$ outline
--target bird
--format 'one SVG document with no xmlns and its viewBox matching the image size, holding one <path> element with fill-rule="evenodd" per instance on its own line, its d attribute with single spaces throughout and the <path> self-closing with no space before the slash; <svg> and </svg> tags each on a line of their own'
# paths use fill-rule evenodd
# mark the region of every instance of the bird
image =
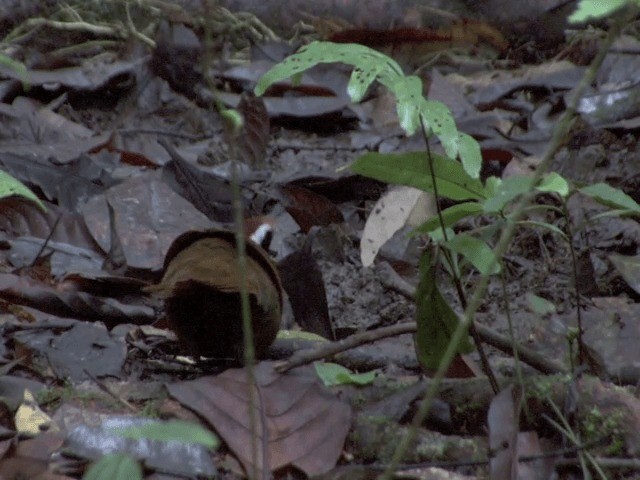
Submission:
<svg viewBox="0 0 640 480">
<path fill-rule="evenodd" d="M 197 358 L 204 357 L 242 361 L 244 349 L 240 290 L 241 286 L 241 272 L 239 267 L 235 232 L 224 229 L 213 229 L 201 231 L 188 231 L 177 237 L 170 246 L 165 258 L 162 277 L 158 284 L 146 287 L 146 291 L 163 300 L 169 327 L 174 331 L 180 343 L 187 353 Z M 245 242 L 247 290 L 249 299 L 254 346 L 256 358 L 264 358 L 280 327 L 283 303 L 283 289 L 276 265 L 264 248 L 260 245 L 271 230 L 263 225 Z"/>
</svg>

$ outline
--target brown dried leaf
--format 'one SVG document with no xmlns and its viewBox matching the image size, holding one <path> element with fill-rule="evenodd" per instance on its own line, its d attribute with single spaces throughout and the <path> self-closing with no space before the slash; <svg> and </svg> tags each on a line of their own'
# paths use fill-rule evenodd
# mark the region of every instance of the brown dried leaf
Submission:
<svg viewBox="0 0 640 480">
<path fill-rule="evenodd" d="M 93 239 L 80 215 L 74 214 L 52 204 L 48 204 L 46 213 L 40 209 L 32 202 L 24 198 L 12 196 L 0 199 L 0 231 L 4 231 L 11 237 L 30 236 L 45 239 L 51 234 L 51 229 L 56 226 L 50 240 L 64 243 L 101 253 L 100 248 Z"/>
<path fill-rule="evenodd" d="M 34 438 L 21 441 L 16 447 L 14 455 L 8 458 L 3 459 L 0 463 L 0 477 L 4 479 L 25 478 L 44 480 L 71 480 L 72 477 L 54 474 L 48 471 L 52 454 L 60 448 L 61 448 L 65 438 L 64 434 L 57 432 L 48 432 L 40 434 Z"/>
<path fill-rule="evenodd" d="M 145 269 L 155 269 L 163 263 L 164 255 L 172 241 L 180 234 L 189 229 L 201 229 L 211 227 L 210 222 L 188 202 L 173 191 L 164 183 L 157 179 L 158 174 L 151 172 L 125 181 L 109 189 L 105 195 L 99 195 L 89 200 L 83 208 L 86 222 L 93 236 L 105 252 L 110 250 L 111 231 L 107 203 L 107 199 L 114 208 L 117 232 L 123 247 L 127 265 L 132 268 Z"/>
<path fill-rule="evenodd" d="M 150 307 L 127 305 L 108 298 L 98 298 L 82 292 L 72 291 L 60 291 L 39 282 L 12 274 L 0 274 L 0 298 L 9 302 L 29 306 L 51 314 L 72 318 L 85 319 L 91 321 L 103 321 L 109 328 L 122 323 L 146 324 L 153 322 L 154 312 Z"/>
<path fill-rule="evenodd" d="M 251 396 L 258 406 L 253 408 L 256 420 L 258 455 L 256 468 L 272 471 L 288 465 L 293 465 L 310 476 L 325 473 L 333 467 L 341 454 L 343 444 L 351 424 L 351 410 L 349 406 L 336 398 L 321 384 L 312 367 L 300 367 L 281 375 L 274 371 L 272 362 L 262 362 L 254 367 L 254 374 L 258 387 Z M 219 434 L 238 458 L 247 472 L 253 472 L 252 445 L 253 440 L 250 424 L 249 388 L 246 369 L 231 369 L 216 377 L 211 376 L 169 385 L 168 390 L 173 397 L 205 418 Z"/>
<path fill-rule="evenodd" d="M 307 233 L 312 226 L 326 226 L 333 223 L 340 223 L 344 222 L 343 215 L 334 204 L 325 197 L 303 187 L 290 184 L 280 186 L 280 191 L 284 198 L 284 205 L 287 211 L 299 225 L 303 232 Z"/>
<path fill-rule="evenodd" d="M 270 138 L 270 123 L 269 118 L 265 104 L 262 98 L 247 94 L 243 94 L 239 103 L 238 109 L 244 118 L 244 123 L 243 130 L 238 139 L 239 143 L 239 152 L 240 160 L 253 167 L 264 166 L 266 152 Z"/>
</svg>

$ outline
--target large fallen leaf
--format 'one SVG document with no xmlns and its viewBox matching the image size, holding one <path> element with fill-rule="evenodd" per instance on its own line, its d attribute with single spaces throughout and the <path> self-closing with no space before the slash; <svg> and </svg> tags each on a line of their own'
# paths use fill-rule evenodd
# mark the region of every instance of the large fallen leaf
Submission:
<svg viewBox="0 0 640 480">
<path fill-rule="evenodd" d="M 406 225 L 416 226 L 425 221 L 436 214 L 436 208 L 433 195 L 412 187 L 398 186 L 391 189 L 378 200 L 367 220 L 364 228 L 360 245 L 361 260 L 364 267 L 371 266 L 380 249 L 396 232 Z"/>
<path fill-rule="evenodd" d="M 102 253 L 100 248 L 91 236 L 82 217 L 54 204 L 46 203 L 46 210 L 37 208 L 31 201 L 16 196 L 0 199 L 0 230 L 5 231 L 10 238 L 21 237 L 33 237 L 68 244 L 69 249 L 80 247 L 96 253 Z M 41 248 L 39 244 L 33 252 L 37 253 Z M 64 248 L 50 247 L 54 250 L 64 250 Z M 33 261 L 33 256 L 29 261 Z M 87 255 L 86 251 L 83 255 Z"/>
<path fill-rule="evenodd" d="M 4 479 L 10 479 L 25 478 L 41 480 L 72 480 L 72 477 L 55 474 L 50 471 L 51 459 L 54 454 L 62 447 L 65 437 L 62 432 L 40 432 L 36 437 L 17 442 L 13 439 L 9 440 L 13 444 L 11 454 L 0 461 L 0 476 Z"/>
<path fill-rule="evenodd" d="M 520 396 L 513 386 L 509 386 L 498 394 L 491 402 L 488 413 L 487 422 L 489 430 L 489 446 L 494 455 L 490 461 L 490 472 L 491 478 L 500 479 L 516 478 L 512 471 L 513 467 L 517 465 L 516 452 L 516 440 L 519 432 L 520 402 Z"/>
<path fill-rule="evenodd" d="M 83 208 L 86 223 L 96 241 L 104 251 L 109 251 L 111 235 L 107 201 L 114 207 L 117 233 L 121 241 L 128 267 L 148 269 L 158 268 L 163 262 L 165 254 L 169 246 L 178 235 L 189 229 L 202 229 L 211 227 L 211 222 L 188 202 L 173 191 L 164 183 L 158 180 L 159 172 L 149 172 L 128 180 L 111 188 L 105 194 L 92 197 Z"/>
<path fill-rule="evenodd" d="M 38 187 L 46 199 L 68 210 L 74 211 L 91 197 L 104 191 L 106 187 L 113 185 L 116 181 L 111 174 L 89 155 L 82 155 L 62 165 L 55 165 L 51 162 L 40 160 L 39 152 L 23 148 L 23 153 L 8 151 L 0 151 L 0 168 L 22 182 Z M 52 155 L 49 151 L 48 156 Z"/>
<path fill-rule="evenodd" d="M 341 453 L 343 444 L 351 424 L 351 411 L 349 406 L 336 398 L 322 386 L 311 366 L 294 369 L 282 375 L 273 371 L 273 362 L 262 362 L 253 368 L 258 389 L 253 390 L 251 397 L 255 403 L 253 410 L 256 419 L 257 453 L 255 468 L 273 471 L 288 465 L 293 465 L 309 476 L 323 474 L 333 468 Z M 254 468 L 252 449 L 253 442 L 250 419 L 249 388 L 246 369 L 231 369 L 218 376 L 203 377 L 195 380 L 168 385 L 169 393 L 184 405 L 192 409 L 208 421 L 238 458 L 247 472 L 252 472 Z"/>
<path fill-rule="evenodd" d="M 46 322 L 41 322 L 38 329 L 28 328 L 14 332 L 10 337 L 27 352 L 38 354 L 46 359 L 46 363 L 55 373 L 58 378 L 74 381 L 86 380 L 90 375 L 96 377 L 117 377 L 121 375 L 123 366 L 126 358 L 127 349 L 123 338 L 112 335 L 100 323 L 70 322 L 71 327 L 66 329 L 47 327 Z"/>
</svg>

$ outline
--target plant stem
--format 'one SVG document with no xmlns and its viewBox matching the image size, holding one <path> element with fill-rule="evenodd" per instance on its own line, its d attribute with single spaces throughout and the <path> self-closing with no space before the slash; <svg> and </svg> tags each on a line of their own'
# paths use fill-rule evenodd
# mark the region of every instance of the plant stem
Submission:
<svg viewBox="0 0 640 480">
<path fill-rule="evenodd" d="M 576 114 L 577 105 L 585 90 L 593 81 L 611 45 L 620 32 L 622 28 L 635 12 L 636 9 L 628 9 L 633 11 L 621 16 L 614 22 L 594 59 L 580 82 L 576 87 L 564 113 L 559 120 L 542 160 L 533 173 L 530 191 L 523 195 L 516 205 L 510 220 L 503 231 L 494 249 L 494 257 L 488 269 L 490 271 L 507 250 L 514 235 L 517 222 L 523 215 L 527 207 L 532 201 L 536 194 L 533 188 L 541 179 L 551 163 L 555 153 L 562 144 L 569 132 Z M 395 451 L 391 461 L 380 480 L 389 480 L 393 474 L 409 446 L 415 439 L 417 431 L 428 413 L 433 399 L 437 391 L 437 386 L 444 377 L 463 337 L 471 324 L 474 314 L 480 306 L 487 289 L 489 278 L 488 274 L 481 274 L 473 295 L 470 299 L 461 321 L 453 334 L 442 361 L 433 379 L 434 381 L 426 392 L 408 430 L 407 435 L 402 438 Z"/>
<path fill-rule="evenodd" d="M 431 152 L 427 131 L 423 117 L 420 115 L 420 119 L 421 129 L 426 146 L 427 159 L 427 163 L 432 182 L 438 218 L 443 235 L 444 241 L 448 242 L 448 237 L 445 226 L 439 201 L 438 187 Z M 496 395 L 499 391 L 499 385 L 490 365 L 481 340 L 472 321 L 469 326 L 468 330 L 473 340 L 479 355 L 482 368 L 488 379 L 493 390 Z M 451 276 L 462 308 L 466 310 L 467 302 L 466 297 L 459 274 L 458 269 L 454 268 L 450 250 L 446 247 L 441 250 L 450 266 Z"/>
</svg>

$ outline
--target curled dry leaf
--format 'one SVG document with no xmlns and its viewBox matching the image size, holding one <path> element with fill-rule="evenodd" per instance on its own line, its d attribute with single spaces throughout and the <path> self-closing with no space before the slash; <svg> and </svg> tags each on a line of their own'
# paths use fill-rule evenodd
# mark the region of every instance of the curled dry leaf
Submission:
<svg viewBox="0 0 640 480">
<path fill-rule="evenodd" d="M 272 362 L 262 362 L 253 368 L 257 386 L 250 397 L 246 369 L 231 369 L 218 376 L 211 376 L 169 385 L 169 393 L 184 405 L 192 409 L 208 421 L 238 458 L 247 472 L 252 472 L 256 466 L 260 470 L 267 469 L 271 472 L 291 464 L 310 476 L 326 473 L 334 466 L 339 457 L 351 423 L 351 410 L 349 405 L 337 399 L 321 384 L 312 367 L 301 367 L 280 375 L 274 371 Z M 252 410 L 256 420 L 258 455 L 255 465 L 252 456 L 253 441 L 250 420 L 250 398 L 256 403 Z"/>
</svg>

